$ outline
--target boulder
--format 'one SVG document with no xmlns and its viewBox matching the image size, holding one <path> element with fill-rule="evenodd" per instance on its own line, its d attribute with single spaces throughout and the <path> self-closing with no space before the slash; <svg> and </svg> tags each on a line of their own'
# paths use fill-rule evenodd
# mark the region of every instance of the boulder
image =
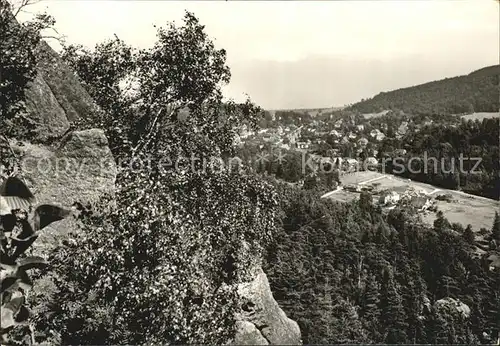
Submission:
<svg viewBox="0 0 500 346">
<path fill-rule="evenodd" d="M 87 118 L 101 110 L 98 107 L 84 88 L 78 78 L 51 47 L 43 40 L 38 48 L 37 76 L 32 82 L 28 83 L 25 93 L 25 99 L 26 109 L 29 119 L 35 123 L 36 129 L 36 141 L 43 142 L 51 138 L 61 136 L 69 128 L 71 123 L 77 122 L 78 120 Z"/>
<path fill-rule="evenodd" d="M 36 205 L 43 204 L 53 204 L 70 209 L 74 202 L 78 202 L 84 205 L 95 202 L 102 196 L 106 194 L 112 194 L 114 190 L 117 168 L 103 131 L 96 129 L 73 132 L 66 143 L 59 148 L 56 148 L 41 144 L 11 141 L 11 145 L 20 163 L 20 174 L 36 197 Z M 73 218 L 68 218 L 62 221 L 54 223 L 41 233 L 33 247 L 37 255 L 45 255 L 62 241 L 69 232 L 77 229 Z"/>
<path fill-rule="evenodd" d="M 234 345 L 269 345 L 268 339 L 265 339 L 261 333 L 253 323 L 246 321 L 236 321 L 236 333 L 234 341 Z"/>
<path fill-rule="evenodd" d="M 241 310 L 237 317 L 238 322 L 235 344 L 265 344 L 264 340 L 269 344 L 302 344 L 300 330 L 298 324 L 294 321 L 288 318 L 273 297 L 267 277 L 260 267 L 253 270 L 253 280 L 240 285 L 238 289 L 239 293 L 242 298 L 241 306 Z"/>
<path fill-rule="evenodd" d="M 438 312 L 448 315 L 451 313 L 456 313 L 460 314 L 464 318 L 469 318 L 471 311 L 470 307 L 464 303 L 459 300 L 449 297 L 448 297 L 438 300 L 434 304 L 434 309 Z"/>
</svg>

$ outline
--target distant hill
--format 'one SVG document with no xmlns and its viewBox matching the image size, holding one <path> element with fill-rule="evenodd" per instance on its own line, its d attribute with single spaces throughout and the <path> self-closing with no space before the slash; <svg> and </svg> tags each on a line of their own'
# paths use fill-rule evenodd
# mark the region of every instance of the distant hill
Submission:
<svg viewBox="0 0 500 346">
<path fill-rule="evenodd" d="M 412 114 L 454 114 L 480 112 L 498 112 L 500 89 L 499 85 L 500 65 L 494 65 L 477 70 L 467 75 L 450 78 L 387 92 L 383 92 L 370 99 L 359 102 L 349 107 L 348 110 L 356 110 L 362 113 L 376 113 L 386 110 L 397 109 Z"/>
</svg>

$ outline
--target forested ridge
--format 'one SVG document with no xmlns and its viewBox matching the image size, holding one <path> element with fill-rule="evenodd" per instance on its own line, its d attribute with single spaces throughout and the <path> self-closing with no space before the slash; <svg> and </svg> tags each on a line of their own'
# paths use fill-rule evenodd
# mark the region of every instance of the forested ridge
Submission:
<svg viewBox="0 0 500 346">
<path fill-rule="evenodd" d="M 372 98 L 356 103 L 347 109 L 356 110 L 362 113 L 374 113 L 386 110 L 401 110 L 409 114 L 454 114 L 480 112 L 499 112 L 499 97 L 500 89 L 499 84 L 500 64 L 475 71 L 467 75 L 444 79 L 410 87 L 403 88 L 387 92 L 382 92 Z"/>
</svg>

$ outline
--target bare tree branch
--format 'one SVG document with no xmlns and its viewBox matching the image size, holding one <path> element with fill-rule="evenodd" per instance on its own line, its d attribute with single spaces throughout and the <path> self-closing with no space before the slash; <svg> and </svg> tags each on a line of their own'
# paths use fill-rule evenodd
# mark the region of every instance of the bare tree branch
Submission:
<svg viewBox="0 0 500 346">
<path fill-rule="evenodd" d="M 62 44 L 66 42 L 65 39 L 67 37 L 63 36 L 59 36 L 47 35 L 41 35 L 41 38 L 44 39 L 52 39 L 56 40 L 60 43 Z"/>
<path fill-rule="evenodd" d="M 161 108 L 156 115 L 152 122 L 149 130 L 147 134 L 145 135 L 143 140 L 139 142 L 133 150 L 133 155 L 139 150 L 144 147 L 148 145 L 152 138 L 158 128 L 159 121 L 163 114 L 165 109 Z M 180 104 L 176 106 L 169 104 L 168 109 L 169 107 L 167 116 L 170 117 L 177 111 L 186 105 Z M 173 126 L 175 124 L 171 123 L 165 126 L 168 128 Z"/>
<path fill-rule="evenodd" d="M 13 1 L 11 1 L 12 8 L 13 6 L 13 11 L 14 17 L 18 17 L 16 16 L 26 7 L 37 3 L 43 1 L 41 0 L 21 0 L 17 7 Z"/>
</svg>

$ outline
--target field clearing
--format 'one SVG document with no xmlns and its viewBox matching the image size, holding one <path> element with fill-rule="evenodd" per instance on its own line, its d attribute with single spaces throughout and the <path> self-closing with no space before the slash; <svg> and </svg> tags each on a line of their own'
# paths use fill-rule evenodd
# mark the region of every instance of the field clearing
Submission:
<svg viewBox="0 0 500 346">
<path fill-rule="evenodd" d="M 478 231 L 483 227 L 489 230 L 492 227 L 495 214 L 495 211 L 500 211 L 500 202 L 485 198 L 455 191 L 449 190 L 443 190 L 448 193 L 452 194 L 454 200 L 449 203 L 445 201 L 437 201 L 438 210 L 441 210 L 450 222 L 458 222 L 465 226 L 470 223 L 474 231 Z M 423 218 L 425 222 L 432 223 L 436 218 L 435 214 L 428 214 Z"/>
<path fill-rule="evenodd" d="M 356 184 L 373 179 L 382 177 L 384 175 L 380 173 L 372 171 L 360 171 L 362 172 L 358 172 L 346 174 L 340 177 L 340 180 L 343 185 L 352 184 Z"/>
<path fill-rule="evenodd" d="M 500 117 L 499 112 L 476 112 L 478 113 L 467 114 L 469 115 L 464 115 L 461 117 L 467 120 L 477 120 L 481 121 L 486 118 L 496 118 Z"/>
<path fill-rule="evenodd" d="M 481 227 L 491 229 L 494 219 L 495 211 L 500 211 L 500 202 L 458 191 L 444 189 L 428 184 L 412 181 L 402 178 L 393 175 L 370 171 L 364 171 L 344 175 L 340 177 L 342 185 L 355 184 L 359 184 L 367 186 L 376 185 L 378 190 L 390 189 L 402 194 L 408 187 L 413 187 L 418 190 L 422 190 L 431 196 L 434 197 L 440 194 L 448 193 L 453 196 L 453 202 L 440 201 L 436 201 L 437 209 L 441 210 L 449 221 L 461 223 L 465 227 L 468 223 L 472 226 L 474 231 L 479 231 Z M 342 190 L 338 190 L 327 197 L 342 202 L 348 202 L 359 198 L 359 193 Z M 436 218 L 435 213 L 428 212 L 422 215 L 423 221 L 431 225 Z"/>
</svg>

